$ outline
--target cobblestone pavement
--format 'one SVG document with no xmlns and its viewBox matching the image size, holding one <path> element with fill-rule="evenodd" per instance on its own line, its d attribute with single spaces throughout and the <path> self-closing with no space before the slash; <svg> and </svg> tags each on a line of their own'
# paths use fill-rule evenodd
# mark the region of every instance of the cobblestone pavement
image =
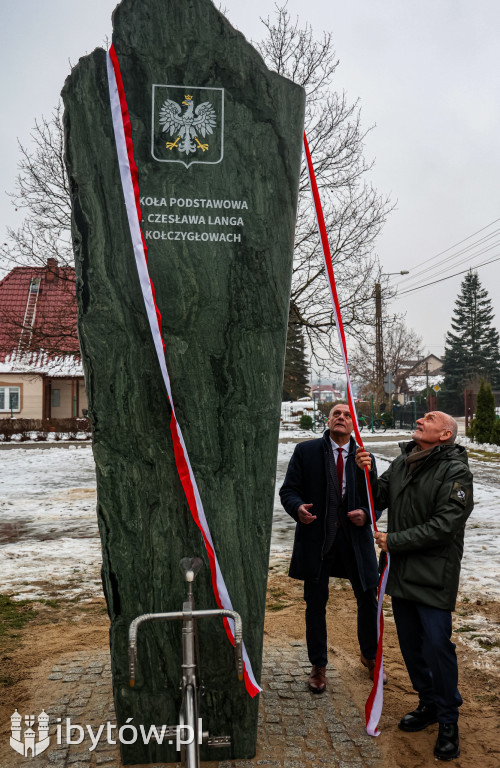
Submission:
<svg viewBox="0 0 500 768">
<path fill-rule="evenodd" d="M 281 768 L 375 768 L 381 764 L 381 753 L 375 740 L 366 734 L 361 714 L 351 701 L 336 669 L 330 664 L 327 669 L 327 693 L 313 696 L 307 689 L 307 676 L 310 668 L 304 643 L 293 642 L 280 645 L 264 645 L 262 693 L 260 702 L 257 753 L 253 760 L 220 761 L 205 764 L 217 768 L 253 768 L 259 766 Z M 96 731 L 99 724 L 114 720 L 109 653 L 102 652 L 94 654 L 79 653 L 52 668 L 49 679 L 58 682 L 58 690 L 66 683 L 68 691 L 45 709 L 51 720 L 51 747 L 41 755 L 29 760 L 30 768 L 119 768 L 121 764 L 118 747 L 108 744 L 105 730 L 94 751 L 88 751 L 91 745 L 88 733 L 82 744 L 69 746 L 55 744 L 56 720 L 71 717 L 71 724 L 91 724 Z M 26 759 L 12 752 L 12 766 L 24 764 Z M 78 730 L 71 736 L 76 741 Z"/>
</svg>

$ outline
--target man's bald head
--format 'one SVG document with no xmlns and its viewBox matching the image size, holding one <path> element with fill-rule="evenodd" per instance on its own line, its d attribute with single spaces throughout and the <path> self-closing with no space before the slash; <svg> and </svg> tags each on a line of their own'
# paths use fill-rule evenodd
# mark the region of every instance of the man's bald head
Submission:
<svg viewBox="0 0 500 768">
<path fill-rule="evenodd" d="M 445 444 L 451 444 L 455 442 L 458 431 L 458 427 L 457 423 L 450 415 L 440 411 L 427 412 L 423 418 L 417 420 L 417 426 L 415 431 L 412 436 L 414 441 L 423 449 Z"/>
</svg>

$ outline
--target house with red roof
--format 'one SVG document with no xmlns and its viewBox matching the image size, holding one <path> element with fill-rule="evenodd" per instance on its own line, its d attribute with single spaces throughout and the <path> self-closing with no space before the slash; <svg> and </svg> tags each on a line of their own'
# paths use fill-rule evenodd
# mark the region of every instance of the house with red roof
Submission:
<svg viewBox="0 0 500 768">
<path fill-rule="evenodd" d="M 82 415 L 87 406 L 82 365 L 76 328 L 77 308 L 75 289 L 75 273 L 73 268 L 58 266 L 56 259 L 48 259 L 45 266 L 27 267 L 16 267 L 0 281 L 0 417 L 35 418 L 67 418 Z"/>
</svg>

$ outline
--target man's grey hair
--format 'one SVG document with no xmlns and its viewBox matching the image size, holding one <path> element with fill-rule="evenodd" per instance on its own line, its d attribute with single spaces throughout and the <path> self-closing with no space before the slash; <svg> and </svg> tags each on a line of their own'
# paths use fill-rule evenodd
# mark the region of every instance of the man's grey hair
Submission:
<svg viewBox="0 0 500 768">
<path fill-rule="evenodd" d="M 444 414 L 445 418 L 444 419 L 444 428 L 451 431 L 451 436 L 447 442 L 450 443 L 454 443 L 456 440 L 458 432 L 458 425 L 455 419 L 448 414 Z"/>
</svg>

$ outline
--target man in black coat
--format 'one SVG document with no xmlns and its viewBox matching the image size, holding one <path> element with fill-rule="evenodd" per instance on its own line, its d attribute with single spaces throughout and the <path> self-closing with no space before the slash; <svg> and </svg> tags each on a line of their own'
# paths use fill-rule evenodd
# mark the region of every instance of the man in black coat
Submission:
<svg viewBox="0 0 500 768">
<path fill-rule="evenodd" d="M 332 408 L 327 422 L 328 428 L 322 438 L 298 443 L 290 461 L 284 483 L 280 491 L 281 502 L 287 513 L 297 522 L 294 545 L 289 573 L 290 577 L 304 581 L 304 597 L 306 604 L 306 639 L 309 657 L 312 667 L 308 682 L 310 690 L 315 693 L 322 693 L 326 687 L 327 646 L 326 609 L 329 593 L 328 588 L 330 575 L 350 579 L 358 607 L 358 637 L 361 653 L 361 660 L 373 677 L 377 646 L 377 596 L 378 570 L 368 509 L 361 507 L 356 490 L 355 442 L 351 435 L 353 427 L 348 405 L 340 402 Z"/>
</svg>

